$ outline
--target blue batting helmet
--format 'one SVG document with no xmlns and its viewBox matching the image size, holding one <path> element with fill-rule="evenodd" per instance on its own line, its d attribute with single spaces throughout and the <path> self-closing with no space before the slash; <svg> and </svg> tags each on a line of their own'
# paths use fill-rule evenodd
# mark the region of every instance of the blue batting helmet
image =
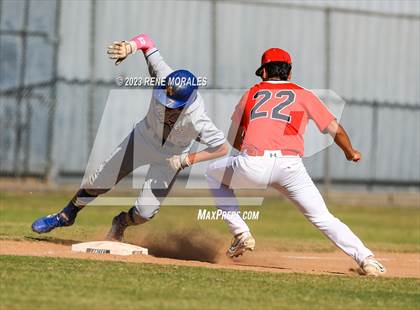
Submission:
<svg viewBox="0 0 420 310">
<path fill-rule="evenodd" d="M 166 107 L 172 109 L 181 108 L 191 103 L 196 99 L 197 93 L 198 84 L 197 79 L 192 73 L 186 70 L 176 70 L 170 74 L 166 77 L 164 87 L 163 85 L 155 87 L 153 93 L 153 97 L 160 103 Z"/>
</svg>

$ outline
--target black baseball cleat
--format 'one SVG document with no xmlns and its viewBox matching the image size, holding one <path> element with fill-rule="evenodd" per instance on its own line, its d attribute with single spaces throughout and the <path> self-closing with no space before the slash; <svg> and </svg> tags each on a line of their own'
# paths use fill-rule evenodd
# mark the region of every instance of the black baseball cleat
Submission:
<svg viewBox="0 0 420 310">
<path fill-rule="evenodd" d="M 121 213 L 113 218 L 112 222 L 112 226 L 108 233 L 107 234 L 107 240 L 113 241 L 117 241 L 121 242 L 123 240 L 124 234 L 125 229 L 129 226 L 127 222 L 127 218 L 128 214 L 127 212 L 121 212 Z"/>
</svg>

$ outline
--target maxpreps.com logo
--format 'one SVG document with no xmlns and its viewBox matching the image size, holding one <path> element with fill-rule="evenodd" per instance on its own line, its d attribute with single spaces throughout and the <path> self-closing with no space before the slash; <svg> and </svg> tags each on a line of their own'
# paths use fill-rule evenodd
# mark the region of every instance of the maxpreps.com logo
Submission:
<svg viewBox="0 0 420 310">
<path fill-rule="evenodd" d="M 258 220 L 260 215 L 260 211 L 225 211 L 220 209 L 211 211 L 206 209 L 199 209 L 198 212 L 197 216 L 197 220 L 224 220 L 229 219 L 238 215 L 244 220 Z"/>
</svg>

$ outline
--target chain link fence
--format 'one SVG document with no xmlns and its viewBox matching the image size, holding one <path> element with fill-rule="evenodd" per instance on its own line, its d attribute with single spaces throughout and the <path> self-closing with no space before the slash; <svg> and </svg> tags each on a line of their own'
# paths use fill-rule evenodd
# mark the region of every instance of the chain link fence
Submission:
<svg viewBox="0 0 420 310">
<path fill-rule="evenodd" d="M 273 41 L 258 34 L 248 33 L 248 41 L 243 42 L 240 27 L 247 29 L 250 18 L 270 21 L 271 28 L 278 21 L 291 19 L 290 29 L 282 34 L 281 41 L 290 46 L 294 59 L 294 73 L 301 84 L 341 90 L 346 101 L 343 121 L 354 141 L 364 151 L 367 164 L 355 172 L 346 167 L 337 168 L 332 164 L 342 155 L 335 149 L 329 149 L 307 160 L 308 169 L 318 182 L 348 185 L 386 185 L 419 188 L 420 150 L 419 142 L 420 122 L 419 81 L 418 72 L 419 56 L 402 57 L 407 50 L 418 50 L 419 40 L 418 31 L 413 30 L 420 22 L 420 12 L 385 11 L 376 9 L 359 9 L 333 5 L 310 5 L 306 2 L 242 1 L 151 1 L 114 3 L 105 1 L 20 1 L 0 0 L 0 103 L 0 175 L 16 177 L 34 176 L 53 181 L 58 177 L 82 176 L 90 153 L 109 90 L 115 88 L 114 75 L 105 64 L 102 48 L 107 42 L 133 34 L 142 26 L 147 29 L 159 11 L 174 29 L 151 30 L 153 38 L 162 43 L 162 51 L 173 52 L 168 59 L 179 65 L 192 63 L 193 70 L 209 76 L 210 88 L 250 87 L 252 80 L 241 71 L 241 64 L 258 64 L 259 59 L 249 52 L 255 46 L 255 55 L 260 54 Z M 382 56 L 387 45 L 382 41 L 388 36 L 380 31 L 382 23 L 394 25 L 396 41 L 393 61 Z M 371 95 L 380 92 L 386 93 L 393 87 L 415 91 L 408 97 L 400 100 L 388 95 L 389 100 Z M 204 34 L 185 27 L 169 11 L 187 14 Z M 110 14 L 115 14 L 112 18 L 125 17 L 126 28 L 115 30 L 109 22 Z M 353 46 L 349 37 L 362 38 L 364 34 L 354 34 L 349 30 L 371 34 L 358 46 Z M 188 32 L 187 47 L 172 48 L 183 32 Z M 381 73 L 385 65 L 396 71 L 388 77 Z M 311 28 L 319 27 L 318 37 L 311 42 Z M 313 61 L 311 53 L 323 56 L 317 65 Z M 343 57 L 354 57 L 354 63 L 341 63 Z M 360 61 L 364 53 L 370 54 L 369 62 Z M 229 57 L 238 58 L 235 69 L 229 67 L 233 61 Z M 122 69 L 127 76 L 133 72 L 129 66 Z M 345 80 L 347 89 L 337 84 L 339 80 Z M 262 28 L 268 38 L 273 34 L 268 29 Z M 224 111 L 211 111 L 213 118 Z M 237 30 L 238 38 L 228 34 Z M 382 84 L 383 90 L 378 90 L 376 84 Z M 348 73 L 355 67 L 361 71 Z M 141 69 L 139 74 L 146 75 L 145 69 Z M 407 29 L 414 32 L 408 38 Z M 225 19 L 227 15 L 231 16 L 231 21 Z M 417 77 L 412 80 L 413 70 Z M 79 71 L 73 73 L 75 65 Z M 222 51 L 233 54 L 227 56 Z"/>
</svg>

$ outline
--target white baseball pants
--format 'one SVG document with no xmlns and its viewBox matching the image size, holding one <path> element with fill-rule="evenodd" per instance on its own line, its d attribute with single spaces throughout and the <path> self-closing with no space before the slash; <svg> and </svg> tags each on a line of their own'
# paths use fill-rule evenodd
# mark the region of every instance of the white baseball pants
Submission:
<svg viewBox="0 0 420 310">
<path fill-rule="evenodd" d="M 311 223 L 320 230 L 338 247 L 351 257 L 360 265 L 365 258 L 373 254 L 349 228 L 330 213 L 320 193 L 307 172 L 301 158 L 296 156 L 282 156 L 280 151 L 266 151 L 264 156 L 251 156 L 243 154 L 222 159 L 209 165 L 206 176 L 216 201 L 217 208 L 227 211 L 239 211 L 239 205 L 232 203 L 225 205 L 226 198 L 230 198 L 229 202 L 235 199 L 233 189 L 246 188 L 264 188 L 271 186 L 286 195 L 298 208 Z M 239 214 L 226 218 L 230 232 L 235 235 L 250 230 Z"/>
</svg>

